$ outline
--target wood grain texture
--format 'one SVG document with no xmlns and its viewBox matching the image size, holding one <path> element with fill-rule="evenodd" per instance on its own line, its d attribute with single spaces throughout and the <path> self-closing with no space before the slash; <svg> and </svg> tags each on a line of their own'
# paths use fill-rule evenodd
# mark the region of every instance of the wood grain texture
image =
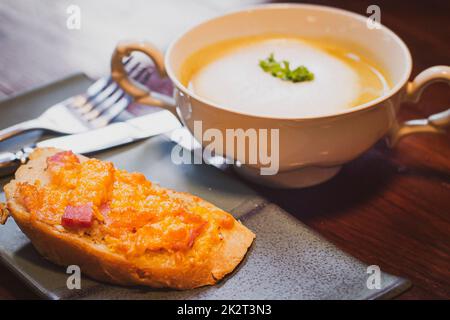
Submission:
<svg viewBox="0 0 450 320">
<path fill-rule="evenodd" d="M 282 207 L 348 253 L 368 264 L 377 264 L 386 272 L 409 278 L 414 283 L 412 288 L 398 299 L 450 299 L 450 135 L 439 136 L 422 135 L 405 138 L 394 150 L 388 149 L 383 141 L 345 167 L 336 178 L 320 186 L 299 190 L 275 190 L 252 185 L 269 199 Z M 2 52 L 0 63 L 2 74 L 0 81 L 0 95 L 6 96 L 50 82 L 75 71 L 85 71 L 95 76 L 107 72 L 110 54 L 117 40 L 127 38 L 151 40 L 162 49 L 181 31 L 202 20 L 242 4 L 235 1 L 227 2 L 215 0 L 178 1 L 136 1 L 131 5 L 124 1 L 70 1 L 70 3 L 79 3 L 85 15 L 80 32 L 65 29 L 65 10 L 69 1 L 36 1 L 32 7 L 26 0 L 4 1 L 0 4 L 0 45 Z M 382 0 L 375 2 L 380 6 L 382 23 L 398 34 L 410 48 L 414 60 L 413 77 L 425 68 L 438 64 L 450 64 L 450 50 L 448 16 L 450 9 L 450 2 L 443 0 L 412 1 L 400 0 L 393 1 Z M 421 117 L 448 107 L 450 100 L 450 91 L 446 85 L 437 84 L 427 89 L 419 105 L 404 104 L 399 117 L 406 119 Z M 0 298 L 30 298 L 34 295 L 11 273 L 0 265 Z M 305 2 L 336 6 L 362 14 L 373 1 L 322 0 Z"/>
<path fill-rule="evenodd" d="M 387 148 L 382 140 L 368 152 L 346 166 L 336 178 L 325 184 L 304 190 L 281 191 L 258 188 L 262 193 L 341 248 L 368 264 L 376 264 L 387 272 L 409 278 L 414 283 L 412 288 L 398 299 L 450 299 L 450 134 L 439 136 L 426 135 L 406 137 L 394 150 Z M 400 36 L 410 48 L 414 62 L 412 77 L 427 67 L 440 64 L 450 65 L 450 29 L 447 21 L 450 5 L 449 1 L 376 1 L 381 9 L 381 21 Z M 450 91 L 448 85 L 438 84 L 428 88 L 418 105 L 404 104 L 400 114 L 401 119 L 421 118 L 434 112 L 442 111 L 450 105 Z M 363 14 L 373 1 L 301 1 L 339 7 Z"/>
</svg>

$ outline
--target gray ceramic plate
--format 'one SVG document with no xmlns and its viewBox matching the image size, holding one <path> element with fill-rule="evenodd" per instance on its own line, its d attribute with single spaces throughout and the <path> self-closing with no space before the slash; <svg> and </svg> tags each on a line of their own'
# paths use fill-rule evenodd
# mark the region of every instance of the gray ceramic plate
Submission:
<svg viewBox="0 0 450 320">
<path fill-rule="evenodd" d="M 256 234 L 256 239 L 244 260 L 233 273 L 216 285 L 187 291 L 159 290 L 137 287 L 129 288 L 103 284 L 83 276 L 81 290 L 69 290 L 66 286 L 67 275 L 64 269 L 48 262 L 38 255 L 28 240 L 11 219 L 4 226 L 0 226 L 0 259 L 28 285 L 44 298 L 55 299 L 81 298 L 88 299 L 363 299 L 390 298 L 408 288 L 409 282 L 401 278 L 382 273 L 381 289 L 368 289 L 366 285 L 368 275 L 367 266 L 338 249 L 283 210 L 262 198 L 244 184 L 214 167 L 203 165 L 174 165 L 170 159 L 170 152 L 174 144 L 162 135 L 102 153 L 98 157 L 112 161 L 120 168 L 142 172 L 150 179 L 164 186 L 195 194 L 232 213 Z M 45 108 L 69 96 L 83 91 L 92 82 L 83 75 L 76 75 L 67 79 L 13 98 L 0 102 L 0 128 L 4 127 L 40 114 Z M 16 140 L 0 146 L 2 150 L 14 148 L 20 142 Z M 25 138 L 31 140 L 38 138 L 35 134 Z M 8 180 L 3 179 L 2 187 Z M 1 201 L 5 200 L 2 192 Z"/>
</svg>

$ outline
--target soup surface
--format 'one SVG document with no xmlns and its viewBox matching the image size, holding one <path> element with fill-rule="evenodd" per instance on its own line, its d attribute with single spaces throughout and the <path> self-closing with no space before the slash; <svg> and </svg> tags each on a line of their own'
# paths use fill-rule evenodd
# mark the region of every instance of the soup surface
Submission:
<svg viewBox="0 0 450 320">
<path fill-rule="evenodd" d="M 184 61 L 179 73 L 182 83 L 197 95 L 205 100 L 236 111 L 257 115 L 296 118 L 326 115 L 357 106 L 381 96 L 389 90 L 389 82 L 380 69 L 375 64 L 357 52 L 344 46 L 332 44 L 325 41 L 308 40 L 292 36 L 278 35 L 261 35 L 227 40 L 210 45 L 194 53 Z M 292 69 L 303 65 L 314 75 L 314 79 L 308 81 L 294 82 L 276 77 L 269 72 L 264 71 L 260 64 L 260 60 L 265 60 L 272 54 L 278 62 L 288 61 Z"/>
</svg>

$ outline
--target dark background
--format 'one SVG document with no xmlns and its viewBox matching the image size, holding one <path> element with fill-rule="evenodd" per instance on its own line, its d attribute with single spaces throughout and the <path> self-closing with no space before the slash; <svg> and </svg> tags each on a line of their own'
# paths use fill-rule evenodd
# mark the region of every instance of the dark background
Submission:
<svg viewBox="0 0 450 320">
<path fill-rule="evenodd" d="M 450 299 L 450 140 L 448 134 L 440 136 L 423 135 L 405 138 L 394 150 L 388 149 L 383 141 L 345 167 L 337 177 L 320 186 L 298 190 L 276 190 L 254 186 L 263 194 L 344 250 L 368 264 L 377 264 L 384 271 L 408 278 L 414 283 L 412 288 L 398 299 Z M 49 1 L 3 0 L 0 5 L 0 100 L 82 70 L 95 78 L 109 71 L 109 57 L 117 41 L 124 39 L 145 39 L 153 42 L 163 50 L 177 34 L 205 19 L 258 1 L 215 0 L 129 1 Z M 325 0 L 301 2 L 329 5 L 346 9 L 365 15 L 368 5 L 377 4 L 381 9 L 381 22 L 399 35 L 410 48 L 414 62 L 412 77 L 429 66 L 440 64 L 450 65 L 450 0 L 405 1 Z M 446 109 L 450 102 L 450 90 L 446 84 L 436 84 L 427 90 L 419 104 L 404 104 L 400 115 L 402 119 L 419 118 Z M 13 274 L 0 265 L 0 298 L 32 298 L 36 297 Z M 82 11 L 82 30 L 68 30 L 65 26 L 67 17 L 66 9 L 69 4 L 78 4 Z"/>
</svg>

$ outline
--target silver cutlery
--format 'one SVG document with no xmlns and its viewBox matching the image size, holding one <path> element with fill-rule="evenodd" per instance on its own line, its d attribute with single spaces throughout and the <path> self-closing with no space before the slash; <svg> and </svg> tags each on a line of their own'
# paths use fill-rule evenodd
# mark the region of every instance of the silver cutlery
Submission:
<svg viewBox="0 0 450 320">
<path fill-rule="evenodd" d="M 24 148 L 17 152 L 4 152 L 0 153 L 0 168 L 5 169 L 11 168 L 11 170 L 2 170 L 1 175 L 9 174 L 13 172 L 18 165 L 27 161 L 30 153 L 37 147 L 53 147 L 65 150 L 71 150 L 76 153 L 81 154 L 85 154 L 103 150 L 124 144 L 143 139 L 180 128 L 181 124 L 169 111 L 161 110 L 144 116 L 136 117 L 126 121 L 113 123 L 104 127 L 84 132 L 45 140 L 38 142 L 34 145 Z"/>
<path fill-rule="evenodd" d="M 27 131 L 38 130 L 43 130 L 61 134 L 73 134 L 83 132 L 89 130 L 106 126 L 128 106 L 131 102 L 131 98 L 108 76 L 98 80 L 89 87 L 85 93 L 69 98 L 51 107 L 38 117 L 12 126 L 4 129 L 0 131 L 0 142 Z M 124 62 L 130 78 L 140 83 L 145 83 L 151 74 L 148 68 L 140 67 L 141 63 L 130 58 Z"/>
</svg>

